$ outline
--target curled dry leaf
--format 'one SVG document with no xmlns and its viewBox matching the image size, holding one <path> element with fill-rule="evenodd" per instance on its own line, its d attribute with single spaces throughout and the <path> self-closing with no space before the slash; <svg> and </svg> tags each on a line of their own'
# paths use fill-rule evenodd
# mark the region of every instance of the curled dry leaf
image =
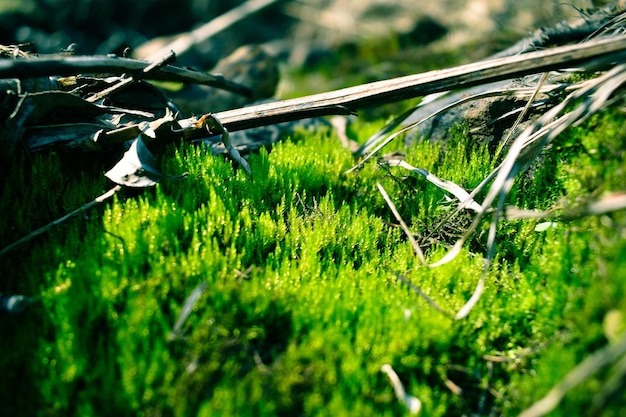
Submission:
<svg viewBox="0 0 626 417">
<path fill-rule="evenodd" d="M 468 192 L 458 185 L 451 181 L 447 180 L 443 180 L 432 174 L 428 171 L 426 169 L 414 167 L 406 162 L 398 159 L 391 159 L 386 162 L 391 166 L 398 166 L 423 176 L 425 179 L 439 188 L 448 192 L 456 197 L 459 201 L 460 206 L 476 212 L 481 212 L 481 206 L 472 198 Z"/>
<path fill-rule="evenodd" d="M 156 159 L 143 140 L 143 136 L 155 137 L 154 131 L 148 128 L 132 142 L 130 147 L 124 154 L 122 158 L 115 166 L 105 173 L 105 176 L 117 184 L 136 188 L 140 188 L 153 186 L 164 179 L 180 179 L 186 177 L 186 173 L 179 176 L 169 176 L 162 173 L 157 167 L 157 163 Z"/>
</svg>

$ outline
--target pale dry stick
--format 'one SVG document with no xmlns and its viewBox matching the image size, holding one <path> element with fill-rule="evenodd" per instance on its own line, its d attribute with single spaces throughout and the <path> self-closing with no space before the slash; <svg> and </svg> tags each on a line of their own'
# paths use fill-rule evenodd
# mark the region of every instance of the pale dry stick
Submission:
<svg viewBox="0 0 626 417">
<path fill-rule="evenodd" d="M 0 78 L 18 78 L 22 80 L 54 75 L 63 76 L 72 76 L 85 73 L 103 75 L 143 70 L 152 64 L 139 60 L 119 57 L 101 56 L 70 56 L 66 57 L 52 57 L 21 59 L 10 59 L 0 58 Z M 253 96 L 252 88 L 228 80 L 221 76 L 186 69 L 170 65 L 167 65 L 143 77 L 152 80 L 162 80 L 205 85 L 226 90 L 231 92 L 248 96 Z"/>
<path fill-rule="evenodd" d="M 545 415 L 554 410 L 567 393 L 567 392 L 592 376 L 599 371 L 618 359 L 626 353 L 626 333 L 619 342 L 610 344 L 588 356 L 577 366 L 572 370 L 554 387 L 541 399 L 522 412 L 518 417 L 540 417 Z"/>
<path fill-rule="evenodd" d="M 249 0 L 234 8 L 192 31 L 178 35 L 174 41 L 147 58 L 148 61 L 153 61 L 160 58 L 163 54 L 170 50 L 180 56 L 184 54 L 195 45 L 209 39 L 247 17 L 279 1 L 280 0 Z"/>
<path fill-rule="evenodd" d="M 541 90 L 542 87 L 547 80 L 550 72 L 544 72 L 537 84 L 536 88 L 534 89 L 533 93 L 520 113 L 509 131 L 508 135 L 505 138 L 499 145 L 494 155 L 494 159 L 498 158 L 501 152 L 506 146 L 511 139 L 517 128 L 524 118 L 530 109 L 531 105 L 535 102 L 536 98 Z"/>
<path fill-rule="evenodd" d="M 402 404 L 406 406 L 410 413 L 411 414 L 417 414 L 421 411 L 422 405 L 421 401 L 417 398 L 411 395 L 407 394 L 405 389 L 399 377 L 393 368 L 388 364 L 383 364 L 381 367 L 381 371 L 386 374 L 394 390 L 394 392 L 397 398 Z"/>
<path fill-rule="evenodd" d="M 415 253 L 418 257 L 422 264 L 427 265 L 424 255 L 419 245 L 414 238 L 412 233 L 400 215 L 397 209 L 382 185 L 380 183 L 376 183 L 377 187 L 382 196 L 392 212 L 397 221 L 399 222 L 402 229 L 408 238 Z"/>
<path fill-rule="evenodd" d="M 437 311 L 444 315 L 444 316 L 451 317 L 451 315 L 441 307 L 435 301 L 422 291 L 420 287 L 414 284 L 407 278 L 402 274 L 396 274 L 396 277 L 407 285 L 426 301 L 429 305 Z"/>
<path fill-rule="evenodd" d="M 123 188 L 119 184 L 108 191 L 96 198 L 92 201 L 73 211 L 37 229 L 15 242 L 3 248 L 0 252 L 0 256 L 5 255 L 19 246 L 42 234 L 55 226 L 60 224 L 73 217 L 90 209 L 114 196 L 114 195 Z"/>
<path fill-rule="evenodd" d="M 417 127 L 424 122 L 463 104 L 477 100 L 493 97 L 505 96 L 525 97 L 536 89 L 522 88 L 515 89 L 498 89 L 479 93 L 463 98 L 448 105 L 430 114 L 426 117 L 413 122 L 390 135 L 380 143 L 376 140 L 364 144 L 355 154 L 355 156 L 367 155 L 362 160 L 345 173 L 349 173 L 354 171 L 359 168 L 373 156 L 386 146 L 398 136 Z M 561 87 L 559 86 L 548 86 L 540 92 L 549 92 Z M 410 115 L 416 109 L 412 109 L 404 113 L 404 117 Z M 377 143 L 379 144 L 371 151 L 369 149 Z M 401 121 L 394 121 L 396 127 Z"/>
<path fill-rule="evenodd" d="M 598 40 L 579 45 L 571 45 L 509 57 L 493 59 L 455 67 L 380 81 L 319 94 L 267 103 L 215 113 L 228 131 L 233 131 L 319 116 L 352 114 L 358 109 L 394 102 L 452 89 L 459 89 L 489 82 L 518 77 L 534 73 L 575 66 L 603 56 L 610 56 L 612 61 L 622 59 L 626 53 L 626 35 L 614 38 Z M 202 139 L 207 134 L 201 129 L 186 129 L 184 133 L 186 140 Z"/>
</svg>

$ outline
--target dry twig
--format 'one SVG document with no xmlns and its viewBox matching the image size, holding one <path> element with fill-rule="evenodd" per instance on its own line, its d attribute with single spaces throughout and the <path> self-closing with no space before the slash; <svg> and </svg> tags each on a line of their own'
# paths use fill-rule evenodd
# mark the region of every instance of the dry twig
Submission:
<svg viewBox="0 0 626 417">
<path fill-rule="evenodd" d="M 0 59 L 0 78 L 17 78 L 22 79 L 51 76 L 51 75 L 68 76 L 83 73 L 90 73 L 103 75 L 110 74 L 119 74 L 127 72 L 142 72 L 153 64 L 149 62 L 119 57 L 101 56 L 67 56 L 65 57 L 52 57 L 21 59 Z M 166 65 L 156 71 L 152 71 L 144 78 L 154 80 L 161 80 L 201 84 L 223 89 L 236 93 L 246 95 L 252 95 L 252 91 L 249 87 L 228 81 L 224 77 L 186 69 L 170 65 Z"/>
<path fill-rule="evenodd" d="M 547 414 L 555 408 L 570 390 L 591 377 L 600 370 L 613 363 L 626 353 L 626 335 L 624 335 L 618 343 L 608 345 L 598 350 L 584 359 L 580 364 L 566 375 L 564 379 L 560 382 L 541 399 L 522 412 L 518 417 L 540 417 Z"/>
<path fill-rule="evenodd" d="M 149 61 L 154 61 L 159 59 L 171 50 L 178 56 L 182 56 L 194 46 L 207 40 L 238 22 L 263 9 L 279 1 L 280 0 L 249 0 L 234 8 L 194 30 L 187 33 L 183 33 L 175 36 L 172 42 L 145 57 Z M 138 50 L 148 50 L 152 49 L 150 45 L 153 41 L 150 41 L 139 47 Z"/>
<path fill-rule="evenodd" d="M 626 54 L 626 36 L 590 41 L 583 44 L 565 46 L 509 57 L 493 59 L 445 69 L 390 79 L 299 98 L 268 103 L 215 113 L 229 131 L 233 131 L 319 116 L 353 114 L 357 109 L 389 103 L 452 89 L 458 89 L 499 80 L 513 78 L 556 69 L 569 68 L 595 61 L 595 65 L 609 66 L 623 59 Z M 197 139 L 206 135 L 202 129 L 194 130 L 185 130 L 186 139 Z"/>
<path fill-rule="evenodd" d="M 5 255 L 19 246 L 46 232 L 53 227 L 62 223 L 69 219 L 78 215 L 104 202 L 115 195 L 119 191 L 123 188 L 119 185 L 116 186 L 88 203 L 77 209 L 53 221 L 48 224 L 37 229 L 15 242 L 3 248 L 0 252 L 0 256 Z"/>
</svg>

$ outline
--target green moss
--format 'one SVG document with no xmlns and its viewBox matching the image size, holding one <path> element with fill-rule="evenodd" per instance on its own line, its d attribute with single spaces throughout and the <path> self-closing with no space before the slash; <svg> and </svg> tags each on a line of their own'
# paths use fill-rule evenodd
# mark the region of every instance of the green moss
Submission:
<svg viewBox="0 0 626 417">
<path fill-rule="evenodd" d="M 608 311 L 625 312 L 626 245 L 623 213 L 576 220 L 537 233 L 534 221 L 504 223 L 500 228 L 499 256 L 486 276 L 486 291 L 468 318 L 457 322 L 437 312 L 395 276 L 402 273 L 448 312 L 457 312 L 470 296 L 483 270 L 484 236 L 479 232 L 456 260 L 439 268 L 422 267 L 374 184 L 381 182 L 425 246 L 429 260 L 439 259 L 467 225 L 468 218 L 456 217 L 445 231 L 433 231 L 454 209 L 437 188 L 398 169 L 381 169 L 370 163 L 356 174 L 344 174 L 354 162 L 331 133 L 298 133 L 272 150 L 249 156 L 254 178 L 234 169 L 230 162 L 187 144 L 171 146 L 161 161 L 164 172 L 189 172 L 187 179 L 163 183 L 138 195 L 120 195 L 108 204 L 57 227 L 0 260 L 3 279 L 0 291 L 37 297 L 37 301 L 25 315 L 1 317 L 0 326 L 4 347 L 0 362 L 6 381 L 25 381 L 17 387 L 3 386 L 1 399 L 8 414 L 84 415 L 397 415 L 405 412 L 380 368 L 385 362 L 393 367 L 409 392 L 422 400 L 424 416 L 515 413 L 537 400 L 590 352 L 607 344 L 603 320 Z M 591 119 L 586 125 L 561 136 L 531 173 L 517 184 L 509 202 L 524 208 L 543 208 L 621 189 L 620 176 L 626 166 L 621 146 L 621 114 L 615 110 Z M 98 167 L 77 176 L 58 156 L 50 155 L 15 165 L 2 190 L 0 230 L 3 245 L 89 201 L 107 188 Z M 485 147 L 469 143 L 461 128 L 446 145 L 420 142 L 405 150 L 407 162 L 471 189 L 495 166 Z M 579 415 L 602 383 L 602 374 L 567 398 L 559 414 Z M 176 338 L 170 335 L 187 297 L 202 283 L 208 284 Z M 356 125 L 355 132 L 364 139 L 370 127 Z"/>
</svg>

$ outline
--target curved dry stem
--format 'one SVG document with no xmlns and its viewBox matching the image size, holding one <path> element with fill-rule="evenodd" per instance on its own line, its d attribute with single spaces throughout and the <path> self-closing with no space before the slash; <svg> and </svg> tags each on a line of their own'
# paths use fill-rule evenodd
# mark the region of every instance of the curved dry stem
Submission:
<svg viewBox="0 0 626 417">
<path fill-rule="evenodd" d="M 101 203 L 107 200 L 123 188 L 119 185 L 116 186 L 83 206 L 37 229 L 15 242 L 0 250 L 0 256 L 3 256 L 23 244 L 44 233 L 53 227 L 60 224 L 73 217 L 92 208 Z"/>
<path fill-rule="evenodd" d="M 591 377 L 597 372 L 609 365 L 626 353 L 626 335 L 623 335 L 621 340 L 614 344 L 610 344 L 605 347 L 598 350 L 590 355 L 571 371 L 553 388 L 540 400 L 522 412 L 518 417 L 539 417 L 547 414 L 555 408 L 570 390 Z"/>
</svg>

